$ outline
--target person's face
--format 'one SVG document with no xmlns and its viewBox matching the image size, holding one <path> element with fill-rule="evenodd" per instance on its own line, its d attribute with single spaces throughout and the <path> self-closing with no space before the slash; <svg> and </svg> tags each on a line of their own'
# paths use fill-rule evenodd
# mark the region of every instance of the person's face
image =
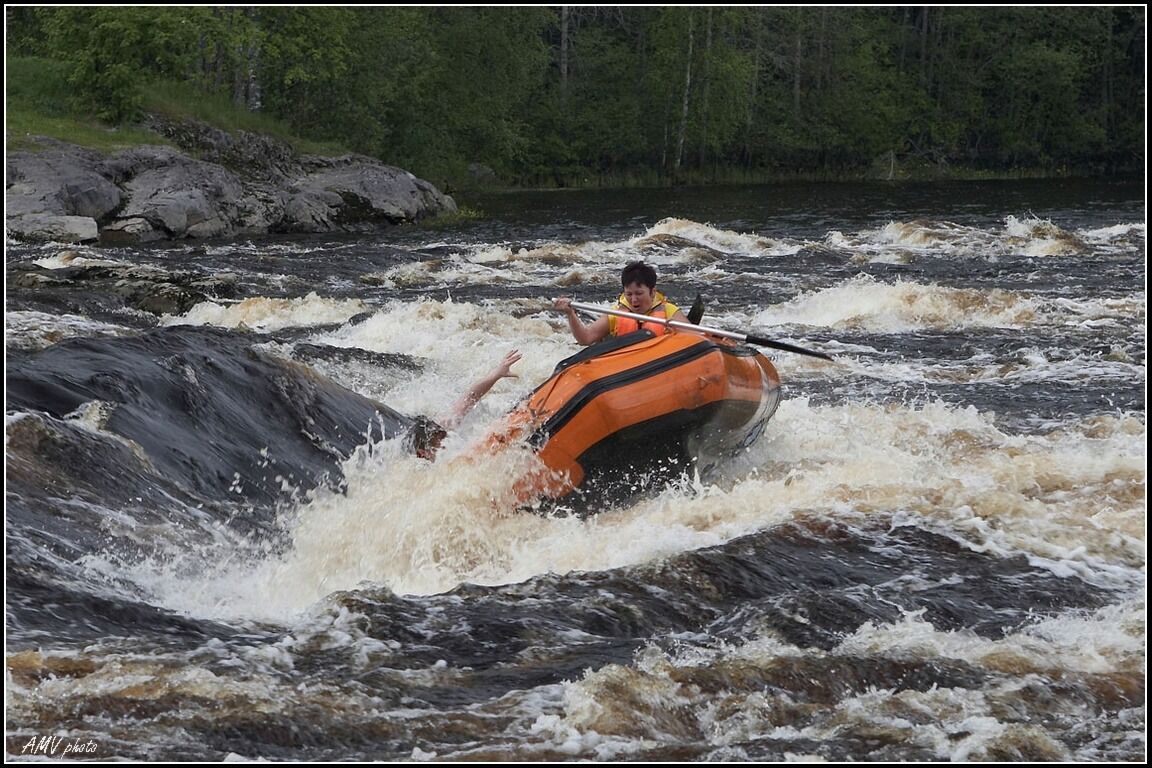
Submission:
<svg viewBox="0 0 1152 768">
<path fill-rule="evenodd" d="M 654 289 L 640 283 L 631 283 L 624 287 L 625 300 L 634 312 L 643 314 L 650 310 L 654 302 Z"/>
</svg>

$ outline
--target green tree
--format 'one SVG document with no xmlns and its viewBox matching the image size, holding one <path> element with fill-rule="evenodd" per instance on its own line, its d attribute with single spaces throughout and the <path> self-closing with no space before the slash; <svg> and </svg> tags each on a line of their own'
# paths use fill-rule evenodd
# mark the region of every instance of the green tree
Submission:
<svg viewBox="0 0 1152 768">
<path fill-rule="evenodd" d="M 881 158 L 917 164 L 1003 169 L 1018 166 L 1140 168 L 1144 151 L 1144 8 L 1128 6 L 970 8 L 959 6 L 857 7 L 743 6 L 172 6 L 6 7 L 8 51 L 64 61 L 77 101 L 105 119 L 125 123 L 140 111 L 140 88 L 155 79 L 179 80 L 230 98 L 237 106 L 283 119 L 303 138 L 336 141 L 435 178 L 462 177 L 471 162 L 487 164 L 511 181 L 560 184 L 632 173 L 684 180 L 742 167 L 756 172 L 858 175 Z"/>
<path fill-rule="evenodd" d="M 406 152 L 439 174 L 457 172 L 469 161 L 484 162 L 506 175 L 516 176 L 528 163 L 532 129 L 527 119 L 542 89 L 550 58 L 542 35 L 551 18 L 546 8 L 527 7 L 426 8 L 437 54 L 432 57 L 426 90 L 400 116 L 413 131 L 406 143 Z M 428 137 L 439 138 L 439 146 L 427 142 Z"/>
<path fill-rule="evenodd" d="M 352 9 L 339 7 L 271 6 L 257 8 L 258 22 L 263 32 L 259 60 L 259 79 L 261 84 L 263 108 L 286 120 L 304 135 L 312 137 L 331 135 L 338 127 L 349 106 L 348 76 L 354 56 L 350 42 L 355 16 Z"/>
<path fill-rule="evenodd" d="M 190 74 L 200 10 L 193 8 L 127 7 L 61 7 L 42 17 L 48 48 L 58 52 L 71 65 L 70 82 L 75 87 L 78 100 L 104 119 L 117 123 L 138 117 L 140 108 L 139 86 L 143 81 L 155 77 L 186 79 Z"/>
</svg>

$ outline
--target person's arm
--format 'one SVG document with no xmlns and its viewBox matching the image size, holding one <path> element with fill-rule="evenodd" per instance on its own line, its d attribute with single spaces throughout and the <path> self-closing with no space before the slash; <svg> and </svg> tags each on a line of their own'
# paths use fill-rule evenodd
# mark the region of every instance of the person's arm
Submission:
<svg viewBox="0 0 1152 768">
<path fill-rule="evenodd" d="M 675 313 L 668 319 L 672 321 L 684 323 L 690 323 L 681 310 L 677 309 Z M 676 332 L 678 329 L 668 325 L 667 331 L 672 332 Z"/>
<path fill-rule="evenodd" d="M 602 316 L 586 326 L 571 305 L 571 300 L 565 297 L 554 300 L 554 308 L 561 311 L 565 312 L 569 327 L 575 339 L 580 345 L 585 346 L 598 342 L 607 336 L 609 331 L 609 322 L 607 316 Z"/>
<path fill-rule="evenodd" d="M 491 388 L 499 380 L 506 377 L 517 377 L 510 370 L 511 366 L 520 360 L 522 355 L 518 350 L 512 350 L 502 360 L 499 365 L 487 375 L 473 384 L 467 392 L 455 403 L 447 416 L 439 422 L 448 430 L 454 429 Z"/>
</svg>

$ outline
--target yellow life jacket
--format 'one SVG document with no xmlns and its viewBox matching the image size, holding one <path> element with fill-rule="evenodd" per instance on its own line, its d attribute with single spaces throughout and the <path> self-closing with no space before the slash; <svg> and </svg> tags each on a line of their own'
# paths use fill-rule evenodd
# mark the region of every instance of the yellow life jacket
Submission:
<svg viewBox="0 0 1152 768">
<path fill-rule="evenodd" d="M 642 328 L 649 330 L 658 336 L 668 333 L 672 330 L 662 323 L 650 322 L 640 322 L 634 319 L 608 315 L 609 334 L 613 336 L 622 336 L 636 331 Z M 679 311 L 678 307 L 667 300 L 661 292 L 654 292 L 654 302 L 652 307 L 646 314 L 655 318 L 670 319 Z M 624 311 L 634 312 L 622 292 L 618 300 L 618 308 Z"/>
</svg>

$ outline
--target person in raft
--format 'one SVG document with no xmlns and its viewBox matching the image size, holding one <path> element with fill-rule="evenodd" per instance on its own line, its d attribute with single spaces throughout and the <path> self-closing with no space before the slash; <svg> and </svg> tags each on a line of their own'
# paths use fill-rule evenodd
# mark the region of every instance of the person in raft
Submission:
<svg viewBox="0 0 1152 768">
<path fill-rule="evenodd" d="M 653 267 L 643 262 L 631 262 L 624 267 L 621 274 L 623 292 L 617 300 L 617 308 L 624 311 L 680 322 L 687 322 L 686 318 L 676 305 L 668 301 L 662 293 L 656 290 L 657 274 Z M 566 313 L 571 332 L 579 344 L 586 346 L 597 342 L 608 336 L 620 336 L 645 328 L 658 335 L 673 332 L 673 329 L 661 323 L 640 322 L 634 319 L 605 315 L 586 325 L 578 316 L 568 297 L 561 297 L 554 301 L 554 308 Z"/>
<path fill-rule="evenodd" d="M 423 416 L 418 416 L 413 419 L 405 438 L 407 448 L 421 458 L 432 460 L 449 431 L 456 428 L 466 416 L 500 379 L 518 377 L 509 369 L 523 357 L 518 350 L 513 350 L 506 354 L 499 364 L 485 376 L 474 383 L 453 405 L 449 412 L 436 420 Z"/>
</svg>

